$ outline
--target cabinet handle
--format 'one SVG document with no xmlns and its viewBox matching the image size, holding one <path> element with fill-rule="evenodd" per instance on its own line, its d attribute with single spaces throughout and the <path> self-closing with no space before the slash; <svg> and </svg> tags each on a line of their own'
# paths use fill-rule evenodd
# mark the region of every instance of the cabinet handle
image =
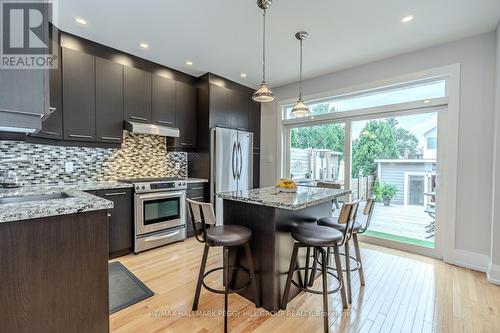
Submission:
<svg viewBox="0 0 500 333">
<path fill-rule="evenodd" d="M 130 116 L 129 118 L 134 120 L 147 121 L 149 120 L 146 118 L 134 116 Z"/>
<path fill-rule="evenodd" d="M 94 137 L 87 135 L 81 135 L 73 134 L 69 134 L 69 137 L 78 138 L 86 138 L 91 139 Z"/>
<path fill-rule="evenodd" d="M 195 200 L 204 199 L 204 197 L 202 196 L 198 196 L 200 197 L 193 197 L 189 199 L 191 199 Z"/>
<path fill-rule="evenodd" d="M 103 140 L 107 140 L 120 141 L 121 139 L 122 138 L 114 137 L 102 136 L 101 139 Z"/>
<path fill-rule="evenodd" d="M 173 125 L 173 122 L 167 121 L 157 120 L 157 123 L 171 125 Z"/>
<path fill-rule="evenodd" d="M 43 131 L 43 130 L 38 133 L 42 134 L 55 136 L 59 136 L 61 134 L 59 133 L 47 131 Z"/>
<path fill-rule="evenodd" d="M 103 195 L 108 196 L 119 196 L 126 195 L 126 192 L 116 192 L 114 193 L 106 193 Z"/>
<path fill-rule="evenodd" d="M 202 190 L 205 188 L 203 187 L 196 187 L 192 188 L 187 188 L 190 190 Z"/>
<path fill-rule="evenodd" d="M 244 128 L 236 128 L 237 130 L 248 131 L 248 129 Z"/>
<path fill-rule="evenodd" d="M 107 216 L 110 217 L 112 216 L 111 213 L 107 213 Z"/>
<path fill-rule="evenodd" d="M 183 146 L 193 146 L 193 144 L 189 143 L 179 143 Z"/>
</svg>

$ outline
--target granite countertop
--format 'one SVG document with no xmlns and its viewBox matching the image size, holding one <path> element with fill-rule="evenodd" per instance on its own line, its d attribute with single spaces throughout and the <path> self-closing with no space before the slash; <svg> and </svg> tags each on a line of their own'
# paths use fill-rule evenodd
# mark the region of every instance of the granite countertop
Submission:
<svg viewBox="0 0 500 333">
<path fill-rule="evenodd" d="M 0 189 L 0 198 L 21 197 L 48 195 L 63 193 L 70 196 L 66 198 L 32 201 L 10 203 L 0 204 L 0 223 L 11 222 L 23 220 L 78 213 L 92 211 L 110 209 L 114 207 L 112 202 L 84 192 L 84 190 L 91 190 L 121 188 L 132 187 L 127 184 L 108 182 L 93 182 L 92 183 L 61 185 L 56 185 L 24 186 L 19 188 L 9 189 Z"/>
<path fill-rule="evenodd" d="M 291 210 L 296 210 L 301 209 L 331 200 L 350 193 L 350 190 L 322 188 L 302 186 L 297 186 L 297 193 L 279 193 L 275 187 L 270 187 L 257 189 L 218 193 L 217 195 L 219 198 L 253 204 L 260 205 Z"/>
</svg>

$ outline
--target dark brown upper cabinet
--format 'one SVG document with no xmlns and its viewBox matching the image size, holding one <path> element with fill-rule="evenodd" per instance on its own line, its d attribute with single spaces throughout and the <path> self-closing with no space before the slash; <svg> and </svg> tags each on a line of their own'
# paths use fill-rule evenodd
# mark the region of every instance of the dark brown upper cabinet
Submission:
<svg viewBox="0 0 500 333">
<path fill-rule="evenodd" d="M 176 120 L 176 124 L 180 131 L 180 137 L 175 140 L 175 146 L 181 148 L 192 148 L 196 147 L 197 131 L 197 87 L 183 82 L 175 82 L 175 100 Z"/>
<path fill-rule="evenodd" d="M 209 83 L 209 88 L 209 128 L 218 127 L 225 127 L 232 128 L 231 104 L 233 99 L 231 90 L 221 86 Z"/>
<path fill-rule="evenodd" d="M 235 89 L 231 95 L 232 96 L 231 101 L 232 101 L 231 108 L 231 115 L 232 127 L 236 129 L 247 131 L 249 130 L 248 113 L 249 115 L 249 105 L 251 100 L 251 96 L 244 92 Z"/>
<path fill-rule="evenodd" d="M 64 140 L 81 141 L 91 141 L 95 140 L 95 93 L 96 88 L 95 83 L 95 58 L 91 55 L 66 48 L 62 48 L 62 69 L 63 91 L 63 106 Z"/>
<path fill-rule="evenodd" d="M 173 80 L 156 75 L 152 75 L 152 120 L 154 124 L 165 126 L 176 126 L 175 84 Z"/>
<path fill-rule="evenodd" d="M 124 113 L 123 102 L 123 65 L 104 59 L 96 57 L 96 139 L 99 142 L 119 143 L 122 141 Z"/>
<path fill-rule="evenodd" d="M 261 124 L 260 126 L 261 116 L 261 104 L 250 99 L 249 104 L 248 121 L 249 131 L 254 133 L 254 148 L 260 149 L 260 130 Z"/>
<path fill-rule="evenodd" d="M 124 119 L 127 120 L 141 122 L 151 122 L 151 95 L 152 73 L 136 68 L 124 66 Z"/>
</svg>

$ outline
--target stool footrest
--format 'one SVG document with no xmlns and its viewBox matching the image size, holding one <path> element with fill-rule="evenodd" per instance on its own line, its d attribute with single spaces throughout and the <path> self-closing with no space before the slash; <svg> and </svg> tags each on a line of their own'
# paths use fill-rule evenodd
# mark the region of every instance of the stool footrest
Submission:
<svg viewBox="0 0 500 333">
<path fill-rule="evenodd" d="M 315 290 L 305 286 L 302 286 L 296 282 L 292 279 L 291 282 L 293 285 L 302 290 L 310 293 L 322 295 L 324 291 L 321 291 Z M 336 293 L 342 288 L 342 282 L 336 275 L 329 271 L 327 271 L 327 274 L 333 277 L 334 277 L 338 284 L 338 285 L 335 289 L 329 290 L 328 289 L 327 294 L 331 294 Z M 301 271 L 306 269 L 306 267 L 298 267 L 293 271 Z M 334 270 L 330 267 L 326 268 L 329 269 Z M 308 269 L 312 270 L 311 266 Z"/>
<path fill-rule="evenodd" d="M 241 271 L 245 272 L 247 276 L 247 280 L 244 285 L 238 288 L 234 289 L 229 289 L 227 293 L 231 294 L 232 293 L 236 293 L 245 289 L 250 285 L 253 279 L 253 278 L 249 271 L 248 270 L 238 266 L 229 266 L 228 269 L 230 271 Z M 224 267 L 219 267 L 212 269 L 207 272 L 203 275 L 202 282 L 203 287 L 211 292 L 219 294 L 226 294 L 226 290 L 221 290 L 210 287 L 205 283 L 205 278 L 209 275 L 217 271 L 224 269 Z"/>
</svg>

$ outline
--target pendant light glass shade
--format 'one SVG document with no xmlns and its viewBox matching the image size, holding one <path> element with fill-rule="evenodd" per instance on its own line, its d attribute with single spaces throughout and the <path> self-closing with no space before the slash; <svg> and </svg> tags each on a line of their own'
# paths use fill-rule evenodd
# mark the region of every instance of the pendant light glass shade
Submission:
<svg viewBox="0 0 500 333">
<path fill-rule="evenodd" d="M 264 103 L 271 102 L 275 99 L 274 95 L 270 89 L 265 81 L 265 49 L 266 41 L 265 43 L 266 31 L 266 10 L 272 5 L 272 0 L 258 0 L 257 3 L 259 7 L 263 10 L 263 59 L 262 57 L 263 65 L 263 79 L 261 84 L 253 94 L 252 99 L 257 102 Z"/>
<path fill-rule="evenodd" d="M 300 67 L 299 90 L 299 96 L 297 101 L 293 107 L 291 113 L 292 117 L 305 117 L 310 115 L 310 110 L 307 105 L 303 102 L 302 95 L 302 41 L 308 37 L 308 33 L 304 31 L 300 31 L 295 34 L 296 39 L 300 40 Z"/>
<path fill-rule="evenodd" d="M 299 99 L 295 104 L 292 109 L 291 112 L 292 116 L 297 117 L 304 117 L 309 115 L 310 114 L 310 110 L 307 105 L 305 105 L 302 99 Z"/>
<path fill-rule="evenodd" d="M 274 95 L 270 89 L 265 82 L 262 82 L 258 89 L 253 93 L 252 99 L 257 102 L 264 103 L 270 102 L 274 100 Z"/>
</svg>

